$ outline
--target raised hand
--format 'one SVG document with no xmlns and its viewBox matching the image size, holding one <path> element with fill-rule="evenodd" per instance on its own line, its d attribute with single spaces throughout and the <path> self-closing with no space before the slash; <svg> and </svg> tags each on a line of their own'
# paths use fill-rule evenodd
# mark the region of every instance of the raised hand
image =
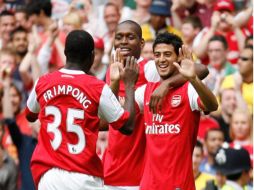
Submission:
<svg viewBox="0 0 254 190">
<path fill-rule="evenodd" d="M 191 51 L 184 45 L 179 50 L 179 56 L 181 61 L 180 66 L 178 63 L 174 62 L 174 66 L 176 66 L 178 70 L 183 76 L 189 80 L 194 79 L 195 79 L 197 75 L 196 76 L 195 68 L 195 64 L 193 60 Z"/>
<path fill-rule="evenodd" d="M 122 77 L 121 75 L 123 82 L 124 80 L 125 85 L 134 85 L 136 82 L 138 78 L 139 70 L 138 64 L 137 63 L 137 59 L 134 58 L 134 56 L 128 56 L 126 60 L 126 62 L 125 66 L 123 70 Z"/>
<path fill-rule="evenodd" d="M 120 49 L 117 49 L 115 53 L 115 57 L 114 55 L 111 56 L 110 67 L 110 81 L 112 82 L 119 81 L 121 77 L 121 75 L 123 71 L 123 62 L 124 62 L 123 58 L 120 53 Z"/>
</svg>

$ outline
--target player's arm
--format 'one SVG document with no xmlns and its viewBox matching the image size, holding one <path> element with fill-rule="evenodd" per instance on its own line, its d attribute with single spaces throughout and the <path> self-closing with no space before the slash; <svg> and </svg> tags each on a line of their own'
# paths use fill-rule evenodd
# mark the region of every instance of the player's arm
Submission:
<svg viewBox="0 0 254 190">
<path fill-rule="evenodd" d="M 27 120 L 30 122 L 34 122 L 38 119 L 38 115 L 40 108 L 39 103 L 37 101 L 37 95 L 35 89 L 37 85 L 37 81 L 35 85 L 34 86 L 34 87 L 31 92 L 27 101 L 27 106 L 25 110 Z"/>
<path fill-rule="evenodd" d="M 212 92 L 207 88 L 197 76 L 197 75 L 194 68 L 194 63 L 192 59 L 191 53 L 187 47 L 183 45 L 181 49 L 180 47 L 179 53 L 183 58 L 180 65 L 178 63 L 174 63 L 180 73 L 181 74 L 190 82 L 198 94 L 199 97 L 201 101 L 198 103 L 200 103 L 199 107 L 204 111 L 209 111 L 209 112 L 217 110 L 218 106 L 218 104 L 216 98 Z"/>
<path fill-rule="evenodd" d="M 168 92 L 169 89 L 172 88 L 178 87 L 184 84 L 187 80 L 183 75 L 179 73 L 179 74 L 176 75 L 171 77 L 164 81 L 156 88 L 151 96 L 149 104 L 149 107 L 152 112 L 156 114 L 157 110 L 161 110 L 163 99 Z M 201 64 L 194 64 L 195 72 L 197 74 L 198 78 L 203 79 L 209 74 L 209 72 L 206 66 Z"/>
</svg>

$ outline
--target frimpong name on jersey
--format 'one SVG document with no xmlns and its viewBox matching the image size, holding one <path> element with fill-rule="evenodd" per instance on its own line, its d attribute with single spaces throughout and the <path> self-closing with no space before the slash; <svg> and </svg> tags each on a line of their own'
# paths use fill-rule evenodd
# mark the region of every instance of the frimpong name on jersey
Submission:
<svg viewBox="0 0 254 190">
<path fill-rule="evenodd" d="M 152 119 L 152 124 L 149 124 L 145 123 L 146 129 L 146 134 L 176 134 L 180 133 L 180 125 L 178 124 L 174 124 L 164 123 L 163 121 L 164 115 L 157 114 L 153 114 Z"/>
<path fill-rule="evenodd" d="M 74 88 L 73 86 L 69 85 L 55 85 L 57 86 L 53 86 L 50 90 L 49 88 L 43 95 L 45 102 L 47 102 L 51 99 L 59 95 L 70 95 L 76 99 L 80 104 L 82 104 L 85 109 L 87 109 L 91 103 L 91 102 L 83 92 L 78 88 Z"/>
</svg>

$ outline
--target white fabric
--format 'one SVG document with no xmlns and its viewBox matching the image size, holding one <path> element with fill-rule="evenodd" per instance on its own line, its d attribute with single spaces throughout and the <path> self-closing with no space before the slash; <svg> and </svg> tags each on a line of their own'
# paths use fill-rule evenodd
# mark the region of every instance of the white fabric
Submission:
<svg viewBox="0 0 254 190">
<path fill-rule="evenodd" d="M 194 110 L 200 111 L 201 109 L 199 108 L 198 101 L 198 97 L 199 97 L 195 89 L 194 88 L 191 84 L 190 82 L 188 85 L 188 95 L 190 106 L 192 111 L 196 111 Z"/>
<path fill-rule="evenodd" d="M 148 82 L 158 82 L 160 81 L 160 77 L 157 71 L 155 63 L 153 60 L 151 60 L 147 62 L 144 67 L 145 78 L 146 78 Z"/>
<path fill-rule="evenodd" d="M 143 113 L 144 103 L 144 95 L 146 87 L 146 83 L 145 85 L 143 85 L 140 87 L 136 89 L 135 94 L 135 100 L 139 107 L 141 113 L 142 111 Z"/>
<path fill-rule="evenodd" d="M 104 189 L 105 187 L 105 190 L 139 190 L 139 186 L 109 186 L 105 185 Z"/>
<path fill-rule="evenodd" d="M 103 184 L 103 180 L 101 178 L 79 173 L 71 172 L 56 168 L 51 168 L 53 169 L 48 170 L 41 178 L 38 185 L 38 190 L 104 190 Z"/>
<path fill-rule="evenodd" d="M 38 63 L 40 66 L 40 67 L 42 74 L 48 73 L 48 68 L 51 57 L 52 51 L 52 49 L 49 43 L 47 42 L 49 41 L 46 41 L 41 48 L 38 53 L 37 59 Z"/>
<path fill-rule="evenodd" d="M 37 100 L 37 95 L 35 89 L 35 88 L 37 84 L 38 80 L 35 82 L 35 84 L 31 92 L 27 101 L 27 107 L 31 112 L 35 113 L 39 113 L 40 107 L 40 106 Z"/>
<path fill-rule="evenodd" d="M 99 117 L 104 119 L 108 122 L 111 123 L 116 121 L 121 117 L 124 112 L 124 110 L 121 106 L 117 99 L 107 84 L 103 88 L 100 99 L 98 113 Z"/>
</svg>

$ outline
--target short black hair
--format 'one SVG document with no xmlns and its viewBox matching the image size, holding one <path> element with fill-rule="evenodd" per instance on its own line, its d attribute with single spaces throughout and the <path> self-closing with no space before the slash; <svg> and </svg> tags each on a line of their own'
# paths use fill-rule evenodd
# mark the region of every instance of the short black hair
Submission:
<svg viewBox="0 0 254 190">
<path fill-rule="evenodd" d="M 40 5 L 38 1 L 33 1 L 27 5 L 27 13 L 28 17 L 32 16 L 33 15 L 39 15 L 40 13 L 40 9 L 41 11 L 40 6 Z"/>
<path fill-rule="evenodd" d="M 198 140 L 197 139 L 195 147 L 200 148 L 202 153 L 203 153 L 203 144 Z"/>
<path fill-rule="evenodd" d="M 16 28 L 11 32 L 10 37 L 11 37 L 11 41 L 12 41 L 15 34 L 18 33 L 23 32 L 28 34 L 28 32 L 24 27 L 20 26 Z"/>
<path fill-rule="evenodd" d="M 142 30 L 140 25 L 136 22 L 132 20 L 126 20 L 122 22 L 117 25 L 119 26 L 123 24 L 127 24 L 132 25 L 136 28 L 135 32 L 141 40 L 142 38 Z"/>
<path fill-rule="evenodd" d="M 81 65 L 82 65 L 86 60 L 88 65 L 84 66 L 85 68 L 89 70 L 92 64 L 93 63 L 88 63 L 91 62 L 92 62 L 91 57 L 93 56 L 94 52 L 94 41 L 91 35 L 87 32 L 83 30 L 74 30 L 68 34 L 67 38 L 66 38 L 64 54 L 65 53 L 67 63 L 77 63 Z"/>
<path fill-rule="evenodd" d="M 50 0 L 40 0 L 40 9 L 43 10 L 43 11 L 47 17 L 51 17 L 52 11 L 52 4 Z"/>
<path fill-rule="evenodd" d="M 52 11 L 52 4 L 50 0 L 37 0 L 35 1 L 31 1 L 33 2 L 29 4 L 27 8 L 28 15 L 30 16 L 34 14 L 39 15 L 42 10 L 47 17 L 51 17 Z"/>
<path fill-rule="evenodd" d="M 0 14 L 0 18 L 4 16 L 13 16 L 14 18 L 14 13 L 10 11 L 6 10 L 2 11 Z"/>
<path fill-rule="evenodd" d="M 228 44 L 225 37 L 221 35 L 214 35 L 214 36 L 210 38 L 209 43 L 213 41 L 220 41 L 222 43 L 225 50 L 228 49 Z"/>
<path fill-rule="evenodd" d="M 172 45 L 174 48 L 174 50 L 178 57 L 179 53 L 179 48 L 181 48 L 183 44 L 183 42 L 181 38 L 175 34 L 166 32 L 164 33 L 158 34 L 158 35 L 155 40 L 153 44 L 153 53 L 154 51 L 154 50 L 156 46 L 156 45 L 161 44 L 165 44 Z"/>
</svg>

